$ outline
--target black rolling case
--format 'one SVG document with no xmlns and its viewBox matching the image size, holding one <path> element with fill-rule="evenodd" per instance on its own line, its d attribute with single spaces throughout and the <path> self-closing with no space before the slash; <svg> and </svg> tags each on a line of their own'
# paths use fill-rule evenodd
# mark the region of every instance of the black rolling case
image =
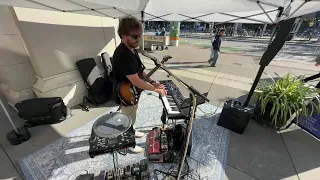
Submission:
<svg viewBox="0 0 320 180">
<path fill-rule="evenodd" d="M 36 125 L 53 124 L 58 123 L 66 119 L 67 113 L 67 108 L 64 103 L 62 99 L 59 97 L 54 97 L 52 98 L 40 98 L 30 99 L 18 102 L 15 106 L 15 107 L 18 111 L 20 117 L 26 120 L 25 125 L 27 127 L 38 126 Z"/>
<path fill-rule="evenodd" d="M 76 64 L 84 81 L 85 85 L 88 90 L 88 97 L 84 97 L 88 102 L 93 104 L 96 105 L 102 104 L 108 101 L 110 98 L 112 94 L 112 82 L 108 79 L 104 79 L 101 75 L 99 70 L 93 58 L 89 58 L 87 59 L 79 60 Z"/>
</svg>

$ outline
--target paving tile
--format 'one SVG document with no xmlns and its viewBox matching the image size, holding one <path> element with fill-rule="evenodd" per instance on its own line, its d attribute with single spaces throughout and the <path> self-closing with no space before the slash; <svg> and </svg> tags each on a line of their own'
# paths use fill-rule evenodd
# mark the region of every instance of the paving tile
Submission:
<svg viewBox="0 0 320 180">
<path fill-rule="evenodd" d="M 217 64 L 225 65 L 234 67 L 239 68 L 248 68 L 252 69 L 253 68 L 252 57 L 246 56 L 237 55 L 233 54 L 226 54 L 222 53 L 219 57 Z"/>
<path fill-rule="evenodd" d="M 216 105 L 220 104 L 220 108 L 221 107 L 224 101 L 232 99 L 239 99 L 244 102 L 246 98 L 248 91 L 242 90 L 221 85 L 215 84 L 213 84 L 209 92 L 208 97 L 211 101 L 212 103 Z"/>
<path fill-rule="evenodd" d="M 286 146 L 287 146 L 289 152 L 295 167 L 297 170 L 300 180 L 316 180 L 320 179 L 320 155 L 319 153 L 320 145 L 319 141 L 302 130 L 293 128 L 291 131 L 289 131 L 282 133 L 283 138 Z"/>
<path fill-rule="evenodd" d="M 319 71 L 315 71 L 302 69 L 288 68 L 289 71 L 296 76 L 307 75 L 305 76 L 313 75 L 319 73 Z"/>
<path fill-rule="evenodd" d="M 226 173 L 225 180 L 259 180 L 255 178 L 246 174 L 245 173 L 238 170 L 228 165 L 226 167 Z"/>
<path fill-rule="evenodd" d="M 267 66 L 265 69 L 261 79 L 269 78 L 269 76 L 274 77 L 272 78 L 277 78 L 278 76 L 283 77 L 289 73 L 291 72 L 287 69 L 289 68 L 282 67 L 272 66 Z"/>
<path fill-rule="evenodd" d="M 290 157 L 280 135 L 279 135 L 275 129 L 268 128 L 264 128 L 259 124 L 254 121 L 251 121 L 248 126 L 245 132 L 241 135 L 231 132 L 228 155 L 227 164 L 254 177 L 258 179 L 265 180 L 275 180 L 287 178 L 293 179 L 297 179 L 295 170 L 290 159 Z"/>
<path fill-rule="evenodd" d="M 19 173 L 15 168 L 11 161 L 2 148 L 0 148 L 0 179 L 5 180 L 22 180 L 22 178 Z"/>
<path fill-rule="evenodd" d="M 230 66 L 222 66 L 219 71 L 219 73 L 229 74 L 235 76 L 245 77 L 247 78 L 254 79 L 254 78 L 256 74 L 255 69 L 254 71 L 253 67 L 249 68 L 242 68 Z"/>
</svg>

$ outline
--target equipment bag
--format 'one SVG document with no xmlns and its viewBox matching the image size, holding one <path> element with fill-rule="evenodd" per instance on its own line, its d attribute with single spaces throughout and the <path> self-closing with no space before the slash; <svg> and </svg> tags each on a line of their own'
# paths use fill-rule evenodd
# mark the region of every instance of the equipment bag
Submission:
<svg viewBox="0 0 320 180">
<path fill-rule="evenodd" d="M 15 106 L 15 107 L 18 111 L 20 117 L 26 120 L 25 125 L 27 127 L 38 126 L 36 125 L 53 124 L 58 123 L 66 119 L 67 113 L 67 108 L 64 103 L 62 99 L 59 97 L 54 97 L 52 98 L 40 98 L 30 99 L 18 102 Z"/>
<path fill-rule="evenodd" d="M 94 104 L 97 105 L 102 104 L 108 101 L 110 98 L 112 94 L 112 85 L 111 81 L 107 79 L 107 80 L 102 77 L 98 68 L 93 58 L 87 58 L 89 59 L 85 59 L 77 61 L 76 64 L 84 81 L 85 85 L 88 90 L 89 101 Z"/>
<path fill-rule="evenodd" d="M 117 89 L 117 84 L 115 80 L 114 71 L 113 73 L 112 57 L 109 56 L 108 53 L 105 52 L 101 54 L 101 60 L 103 64 L 105 71 L 105 79 L 109 81 L 111 81 L 112 87 L 112 95 L 111 99 L 115 101 L 118 105 L 119 104 L 121 103 L 119 99 L 118 100 Z"/>
</svg>

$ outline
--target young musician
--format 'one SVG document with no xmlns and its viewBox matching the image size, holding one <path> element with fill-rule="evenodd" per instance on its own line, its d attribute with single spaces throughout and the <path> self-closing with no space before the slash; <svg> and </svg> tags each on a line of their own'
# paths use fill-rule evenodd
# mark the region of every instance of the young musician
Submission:
<svg viewBox="0 0 320 180">
<path fill-rule="evenodd" d="M 141 89 L 146 90 L 155 91 L 163 96 L 167 94 L 164 88 L 160 83 L 153 80 L 149 78 L 146 83 L 144 80 L 140 79 L 147 74 L 144 71 L 145 67 L 141 61 L 136 49 L 139 45 L 140 39 L 142 35 L 142 27 L 140 23 L 136 18 L 132 17 L 126 17 L 121 19 L 119 24 L 118 33 L 121 39 L 121 43 L 116 49 L 113 56 L 113 69 L 115 81 L 117 84 L 125 81 L 129 81 L 135 86 Z M 131 106 L 127 106 L 123 105 L 121 109 L 121 113 L 128 115 L 131 119 L 134 126 L 136 119 L 136 113 L 138 106 L 138 104 Z M 142 148 L 136 145 L 135 148 L 129 148 L 129 150 L 135 153 L 143 152 Z M 135 135 L 138 138 L 145 136 L 142 132 L 137 132 L 136 130 Z M 117 103 L 120 104 L 120 99 L 117 99 Z"/>
</svg>

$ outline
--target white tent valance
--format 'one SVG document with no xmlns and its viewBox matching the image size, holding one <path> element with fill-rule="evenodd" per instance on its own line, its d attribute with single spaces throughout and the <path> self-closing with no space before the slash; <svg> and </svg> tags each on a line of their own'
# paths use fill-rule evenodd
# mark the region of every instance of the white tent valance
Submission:
<svg viewBox="0 0 320 180">
<path fill-rule="evenodd" d="M 131 15 L 141 19 L 141 11 L 144 11 L 144 21 L 181 21 L 204 22 L 259 23 L 273 23 L 278 13 L 279 7 L 284 9 L 283 13 L 286 13 L 287 17 L 294 17 L 319 11 L 320 9 L 320 0 L 265 0 L 208 0 L 126 0 L 48 0 L 0 0 L 0 5 L 4 5 L 20 7 L 40 9 L 73 13 L 119 18 L 129 15 Z"/>
</svg>

